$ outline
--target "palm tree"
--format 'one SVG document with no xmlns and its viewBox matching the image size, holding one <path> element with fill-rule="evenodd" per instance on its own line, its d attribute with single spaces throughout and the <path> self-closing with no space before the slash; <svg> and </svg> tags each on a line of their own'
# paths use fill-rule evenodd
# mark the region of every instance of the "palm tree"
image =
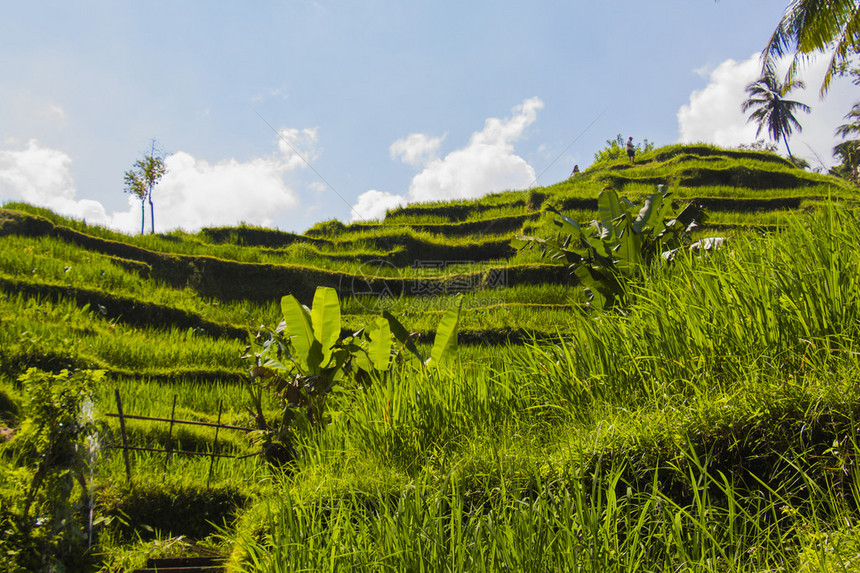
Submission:
<svg viewBox="0 0 860 573">
<path fill-rule="evenodd" d="M 860 101 L 853 105 L 851 111 L 843 118 L 850 121 L 837 127 L 835 134 L 841 136 L 844 140 L 833 148 L 833 155 L 840 160 L 840 165 L 833 168 L 831 172 L 851 181 L 856 185 L 860 184 L 860 139 L 856 139 L 860 132 Z M 855 139 L 847 139 L 854 135 Z"/>
<path fill-rule="evenodd" d="M 793 114 L 798 110 L 809 113 L 811 109 L 807 105 L 797 101 L 785 99 L 786 95 L 795 88 L 802 88 L 806 85 L 799 80 L 788 77 L 784 83 L 780 83 L 771 70 L 767 70 L 763 77 L 758 80 L 747 85 L 746 90 L 750 97 L 742 105 L 742 111 L 746 112 L 753 108 L 758 108 L 748 117 L 748 122 L 755 120 L 758 124 L 757 137 L 765 126 L 771 138 L 776 142 L 782 139 L 785 144 L 790 159 L 793 160 L 788 143 L 788 137 L 795 127 L 799 133 L 803 129 Z"/>
<path fill-rule="evenodd" d="M 860 102 L 858 102 L 853 105 L 852 110 L 843 118 L 850 121 L 848 123 L 841 125 L 836 129 L 835 134 L 846 138 L 852 135 L 856 135 L 860 134 Z"/>
<path fill-rule="evenodd" d="M 833 54 L 821 88 L 821 96 L 826 93 L 833 75 L 839 73 L 842 66 L 848 62 L 853 54 L 860 52 L 860 0 L 792 0 L 779 24 L 762 53 L 764 70 L 772 70 L 775 66 L 775 60 L 794 51 L 794 56 L 790 71 L 792 77 L 800 60 L 816 52 L 823 52 L 833 49 Z"/>
<path fill-rule="evenodd" d="M 852 182 L 856 185 L 860 185 L 860 140 L 846 140 L 833 147 L 833 155 L 840 160 L 840 164 L 832 168 L 830 172 Z"/>
</svg>

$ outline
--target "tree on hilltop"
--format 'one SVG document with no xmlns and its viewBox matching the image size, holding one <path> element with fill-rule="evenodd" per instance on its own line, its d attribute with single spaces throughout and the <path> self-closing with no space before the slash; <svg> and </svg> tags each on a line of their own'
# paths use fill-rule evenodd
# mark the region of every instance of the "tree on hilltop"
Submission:
<svg viewBox="0 0 860 573">
<path fill-rule="evenodd" d="M 756 138 L 765 127 L 769 135 L 777 143 L 781 138 L 786 147 L 790 160 L 794 160 L 788 144 L 788 138 L 795 127 L 799 133 L 803 129 L 794 114 L 797 110 L 810 113 L 809 105 L 785 98 L 794 88 L 804 88 L 804 82 L 795 78 L 789 78 L 783 83 L 778 80 L 772 70 L 768 69 L 760 79 L 747 85 L 746 90 L 749 97 L 742 105 L 743 113 L 755 108 L 748 121 L 756 121 L 758 125 Z"/>
<path fill-rule="evenodd" d="M 151 231 L 154 235 L 154 207 L 152 199 L 152 191 L 166 172 L 163 151 L 156 147 L 156 140 L 152 139 L 150 152 L 144 154 L 143 158 L 136 161 L 132 170 L 126 171 L 124 175 L 125 185 L 125 192 L 132 194 L 141 200 L 141 235 L 145 230 L 145 204 L 148 199 L 151 215 Z"/>
</svg>

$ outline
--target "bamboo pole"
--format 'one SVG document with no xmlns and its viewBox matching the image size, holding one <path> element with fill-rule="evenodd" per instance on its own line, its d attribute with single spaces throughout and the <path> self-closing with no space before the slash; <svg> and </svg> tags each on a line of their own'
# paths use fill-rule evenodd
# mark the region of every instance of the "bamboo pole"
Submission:
<svg viewBox="0 0 860 573">
<path fill-rule="evenodd" d="M 210 465 L 209 472 L 207 480 L 207 489 L 209 489 L 214 466 L 214 463 L 216 455 L 215 453 L 217 448 L 218 434 L 221 426 L 220 424 L 221 420 L 222 408 L 222 401 L 223 400 L 219 399 L 219 406 L 217 422 L 215 436 L 212 448 L 212 456 L 210 461 Z"/>
<path fill-rule="evenodd" d="M 119 389 L 115 388 L 115 396 L 120 424 L 122 440 L 123 442 L 123 454 L 125 463 L 127 479 L 130 484 L 132 479 L 128 449 L 129 449 L 125 423 Z"/>
<path fill-rule="evenodd" d="M 177 395 L 174 395 L 173 400 L 169 430 L 167 445 L 167 455 L 165 461 L 165 468 L 166 470 L 170 462 L 173 448 L 172 435 L 175 419 L 175 410 L 177 398 Z"/>
<path fill-rule="evenodd" d="M 207 422 L 177 419 L 173 420 L 169 418 L 152 417 L 136 415 L 124 415 L 124 418 L 128 420 L 140 420 L 151 421 L 170 422 L 172 421 L 177 424 L 195 425 L 211 427 L 216 427 L 233 430 L 246 431 L 246 432 L 253 431 L 253 428 L 242 427 L 223 424 L 215 424 Z M 119 414 L 110 413 L 106 413 L 105 416 L 110 417 L 119 417 Z"/>
</svg>

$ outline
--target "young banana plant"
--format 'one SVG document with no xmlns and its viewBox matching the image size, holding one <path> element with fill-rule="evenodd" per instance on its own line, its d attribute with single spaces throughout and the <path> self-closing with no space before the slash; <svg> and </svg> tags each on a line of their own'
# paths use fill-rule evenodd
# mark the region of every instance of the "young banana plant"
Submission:
<svg viewBox="0 0 860 573">
<path fill-rule="evenodd" d="M 551 207 L 546 210 L 556 215 L 553 223 L 560 228 L 558 235 L 552 239 L 517 235 L 510 244 L 517 249 L 539 248 L 542 256 L 567 262 L 570 270 L 590 294 L 592 307 L 599 309 L 608 308 L 623 300 L 626 281 L 643 275 L 646 270 L 663 252 L 678 248 L 689 241 L 691 231 L 704 220 L 704 211 L 692 201 L 676 214 L 678 207 L 671 199 L 671 193 L 664 192 L 662 184 L 656 193 L 646 196 L 641 206 L 634 203 L 609 188 L 603 189 L 598 198 L 598 218 L 583 226 Z"/>
<path fill-rule="evenodd" d="M 244 357 L 254 362 L 250 372 L 252 405 L 249 410 L 256 421 L 258 430 L 250 436 L 261 444 L 270 461 L 279 465 L 294 459 L 293 434 L 298 426 L 320 428 L 325 426 L 327 399 L 332 391 L 349 377 L 367 379 L 386 375 L 394 363 L 401 362 L 434 371 L 450 365 L 456 350 L 459 318 L 463 295 L 458 295 L 452 308 L 446 312 L 439 324 L 429 358 L 425 360 L 416 345 L 417 334 L 412 334 L 387 310 L 367 326 L 349 336 L 342 337 L 340 306 L 336 290 L 326 287 L 317 287 L 310 310 L 291 295 L 284 296 L 281 301 L 283 320 L 273 332 L 263 328 L 253 337 Z M 274 392 L 281 404 L 280 419 L 276 422 L 268 422 L 263 411 L 264 389 Z"/>
</svg>

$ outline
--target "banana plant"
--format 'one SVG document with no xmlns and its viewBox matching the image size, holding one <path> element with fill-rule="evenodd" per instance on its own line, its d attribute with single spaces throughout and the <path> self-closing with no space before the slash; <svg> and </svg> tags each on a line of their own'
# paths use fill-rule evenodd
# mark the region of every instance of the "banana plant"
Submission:
<svg viewBox="0 0 860 573">
<path fill-rule="evenodd" d="M 359 367 L 367 372 L 374 370 L 381 372 L 387 371 L 390 363 L 397 361 L 434 371 L 450 366 L 456 353 L 459 321 L 463 298 L 461 293 L 454 298 L 454 303 L 445 313 L 437 326 L 434 343 L 429 356 L 425 359 L 415 344 L 418 337 L 417 333 L 408 333 L 407 329 L 387 310 L 363 332 L 368 342 L 360 347 L 364 353 L 359 353 L 357 362 Z"/>
<path fill-rule="evenodd" d="M 340 306 L 336 290 L 322 286 L 315 291 L 312 310 L 303 305 L 292 295 L 284 296 L 280 302 L 284 320 L 272 331 L 263 326 L 251 340 L 244 357 L 253 363 L 250 372 L 251 412 L 258 429 L 249 436 L 262 446 L 268 460 L 278 466 L 293 459 L 293 433 L 298 425 L 317 427 L 326 422 L 326 402 L 331 391 L 344 376 L 352 357 L 348 348 L 337 343 L 341 332 Z M 275 422 L 268 421 L 262 409 L 265 391 L 275 393 L 281 406 L 279 421 Z"/>
<path fill-rule="evenodd" d="M 281 308 L 284 320 L 273 331 L 262 326 L 246 348 L 244 358 L 251 361 L 250 378 L 251 407 L 249 411 L 256 421 L 257 429 L 250 437 L 262 446 L 268 460 L 277 466 L 290 462 L 294 456 L 294 433 L 300 428 L 323 428 L 328 421 L 326 414 L 327 399 L 333 390 L 349 379 L 364 381 L 386 376 L 395 363 L 405 363 L 415 367 L 436 370 L 448 366 L 456 350 L 457 334 L 462 295 L 458 295 L 454 306 L 446 312 L 439 325 L 430 357 L 425 361 L 416 344 L 417 334 L 409 332 L 391 313 L 385 311 L 364 328 L 342 338 L 340 306 L 336 291 L 328 287 L 317 287 L 310 310 L 290 294 L 281 299 Z M 280 404 L 281 410 L 278 421 L 267 420 L 263 408 L 266 391 L 274 393 Z"/>
<path fill-rule="evenodd" d="M 691 202 L 679 211 L 669 192 L 664 192 L 661 184 L 656 193 L 650 194 L 638 205 L 609 188 L 603 189 L 598 198 L 598 218 L 583 226 L 551 207 L 546 210 L 556 215 L 554 223 L 560 230 L 555 238 L 549 239 L 518 235 L 510 243 L 516 249 L 541 248 L 541 256 L 566 262 L 570 270 L 589 293 L 591 307 L 598 309 L 610 308 L 624 299 L 625 281 L 643 276 L 646 271 L 664 252 L 676 249 L 688 242 L 692 230 L 704 221 L 705 215 L 700 206 Z"/>
</svg>

